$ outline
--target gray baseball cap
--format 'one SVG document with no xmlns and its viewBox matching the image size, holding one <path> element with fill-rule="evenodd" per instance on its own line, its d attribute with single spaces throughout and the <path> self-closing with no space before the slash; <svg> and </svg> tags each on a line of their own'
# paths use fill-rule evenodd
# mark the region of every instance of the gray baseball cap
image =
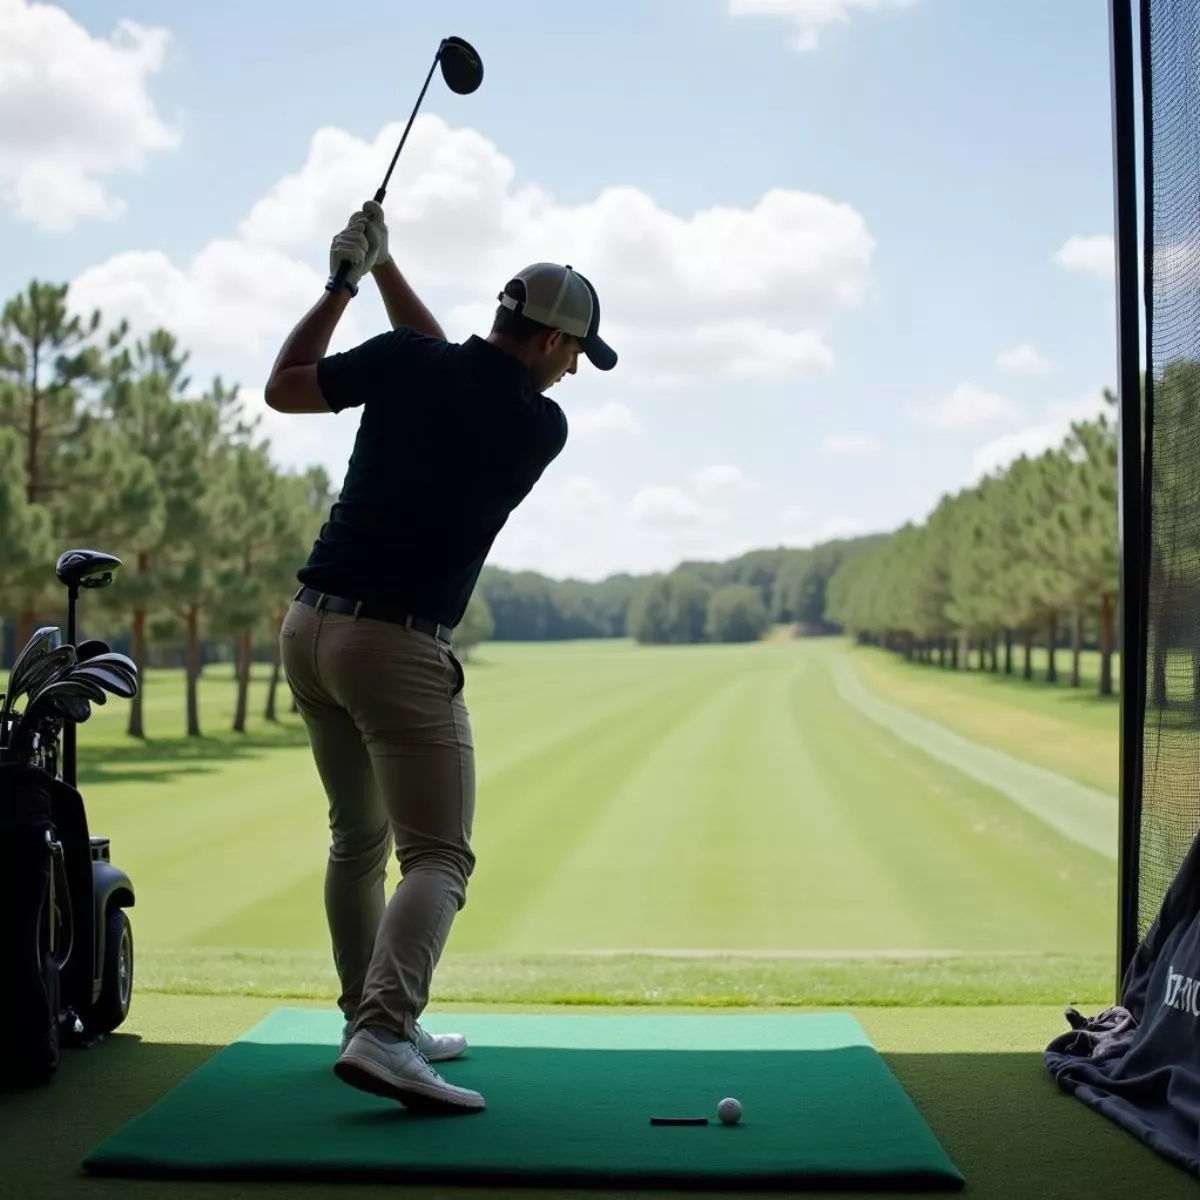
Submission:
<svg viewBox="0 0 1200 1200">
<path fill-rule="evenodd" d="M 610 371 L 617 364 L 617 354 L 599 336 L 600 305 L 595 289 L 589 281 L 571 267 L 550 263 L 535 263 L 518 273 L 498 298 L 502 305 L 538 323 L 563 332 L 580 340 L 587 358 L 599 370 Z M 516 280 L 524 285 L 524 299 L 510 295 L 507 290 Z"/>
</svg>

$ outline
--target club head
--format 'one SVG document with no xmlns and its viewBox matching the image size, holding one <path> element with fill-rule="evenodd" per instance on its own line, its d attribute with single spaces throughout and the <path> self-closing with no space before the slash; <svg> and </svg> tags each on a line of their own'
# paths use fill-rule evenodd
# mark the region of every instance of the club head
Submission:
<svg viewBox="0 0 1200 1200">
<path fill-rule="evenodd" d="M 27 695 L 31 698 L 49 683 L 67 671 L 75 664 L 75 651 L 73 646 L 66 644 L 47 651 L 28 664 L 17 686 L 10 688 L 10 696 L 13 703 L 23 695 Z"/>
<path fill-rule="evenodd" d="M 479 88 L 483 78 L 484 70 L 480 56 L 470 44 L 461 38 L 451 36 L 444 40 L 439 58 L 442 76 L 449 89 L 457 94 L 464 95 L 470 94 Z"/>
<path fill-rule="evenodd" d="M 129 699 L 136 695 L 138 690 L 137 682 L 118 668 L 92 664 L 84 664 L 73 670 L 70 677 L 74 679 L 85 679 L 93 682 L 106 691 L 125 699 Z"/>
<path fill-rule="evenodd" d="M 105 642 L 98 639 L 87 639 L 76 646 L 76 658 L 78 662 L 86 661 L 99 655 L 110 653 L 110 646 Z"/>
<path fill-rule="evenodd" d="M 96 589 L 109 586 L 115 579 L 122 564 L 120 559 L 108 553 L 85 549 L 66 550 L 59 558 L 55 570 L 57 578 L 68 588 Z"/>
<path fill-rule="evenodd" d="M 83 720 L 90 716 L 90 699 L 97 693 L 103 693 L 103 689 L 93 682 L 59 679 L 49 683 L 33 696 L 23 715 L 24 723 L 34 725 L 47 716 L 57 715 L 78 723 L 79 719 L 74 714 L 86 710 Z"/>
<path fill-rule="evenodd" d="M 74 724 L 80 724 L 86 722 L 91 716 L 91 704 L 88 698 L 74 693 L 67 693 L 53 698 L 50 711 L 55 715 Z"/>
<path fill-rule="evenodd" d="M 24 675 L 35 661 L 45 654 L 61 645 L 61 635 L 58 627 L 40 627 L 19 654 L 10 672 L 6 704 L 10 705 L 17 696 L 24 693 L 21 689 Z"/>
<path fill-rule="evenodd" d="M 99 667 L 119 672 L 128 678 L 136 688 L 139 677 L 139 673 L 136 665 L 129 657 L 118 652 L 109 651 L 95 656 L 86 660 L 88 667 Z"/>
</svg>

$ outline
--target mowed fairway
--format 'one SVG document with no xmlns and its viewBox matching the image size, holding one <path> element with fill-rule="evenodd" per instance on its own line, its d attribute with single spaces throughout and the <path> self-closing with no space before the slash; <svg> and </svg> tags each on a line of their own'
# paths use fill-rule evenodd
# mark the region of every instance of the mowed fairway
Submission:
<svg viewBox="0 0 1200 1200">
<path fill-rule="evenodd" d="M 612 951 L 755 952 L 767 956 L 998 954 L 1107 956 L 1114 940 L 1115 872 L 1113 863 L 1063 837 L 995 791 L 956 772 L 860 716 L 838 697 L 830 665 L 848 651 L 838 642 L 775 642 L 746 647 L 642 647 L 595 643 L 486 646 L 468 665 L 467 697 L 475 728 L 480 783 L 475 843 L 479 861 L 449 952 L 533 955 Z M 112 836 L 114 858 L 132 874 L 138 889 L 135 927 L 141 953 L 229 948 L 305 952 L 324 969 L 329 955 L 321 896 L 327 834 L 323 798 L 298 719 L 287 713 L 274 729 L 260 718 L 266 684 L 255 679 L 249 735 L 228 733 L 234 695 L 228 666 L 215 666 L 202 681 L 204 740 L 182 739 L 182 677 L 152 672 L 147 680 L 149 746 L 124 738 L 125 705 L 113 702 L 80 730 L 81 760 L 94 830 Z"/>
</svg>

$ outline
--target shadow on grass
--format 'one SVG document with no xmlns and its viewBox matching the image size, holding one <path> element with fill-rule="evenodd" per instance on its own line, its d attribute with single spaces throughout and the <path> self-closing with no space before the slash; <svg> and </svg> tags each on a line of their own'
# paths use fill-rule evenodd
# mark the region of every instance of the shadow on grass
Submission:
<svg viewBox="0 0 1200 1200">
<path fill-rule="evenodd" d="M 1114 692 L 1106 697 L 1099 693 L 1097 680 L 1084 678 L 1079 686 L 1074 687 L 1069 684 L 1069 671 L 1060 670 L 1058 681 L 1053 683 L 1045 678 L 1044 671 L 1035 673 L 1031 678 L 1025 678 L 1019 666 L 1010 674 L 1005 674 L 1002 668 L 996 672 L 974 668 L 968 671 L 940 665 L 936 662 L 909 660 L 897 655 L 889 657 L 903 666 L 932 675 L 944 675 L 956 678 L 981 678 L 994 687 L 1027 694 L 1037 689 L 1063 695 L 1064 701 L 1095 709 L 1112 709 L 1115 713 L 1119 708 L 1119 696 L 1114 680 Z"/>
<path fill-rule="evenodd" d="M 81 788 L 90 783 L 130 782 L 165 783 L 184 776 L 216 771 L 231 762 L 259 758 L 272 750 L 309 748 L 307 733 L 302 725 L 288 724 L 239 734 L 224 731 L 215 736 L 160 738 L 142 740 L 127 738 L 116 744 L 87 744 L 85 726 L 79 731 L 78 778 Z"/>
</svg>

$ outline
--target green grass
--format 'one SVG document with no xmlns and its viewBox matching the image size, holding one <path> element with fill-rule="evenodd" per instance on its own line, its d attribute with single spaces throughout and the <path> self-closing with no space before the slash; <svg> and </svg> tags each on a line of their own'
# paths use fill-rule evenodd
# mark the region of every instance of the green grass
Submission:
<svg viewBox="0 0 1200 1200">
<path fill-rule="evenodd" d="M 932 664 L 912 663 L 881 649 L 856 647 L 847 651 L 864 682 L 879 695 L 941 723 L 974 740 L 1116 796 L 1119 786 L 1119 698 L 1098 695 L 1099 654 L 1083 654 L 1080 688 L 1070 688 L 1064 665 L 1070 658 L 1059 654 L 1059 683 L 1045 683 L 1045 651 L 1035 652 L 1033 659 L 1035 675 L 1032 680 L 977 671 L 955 671 Z"/>
<path fill-rule="evenodd" d="M 487 646 L 468 665 L 468 694 L 478 753 L 477 869 L 436 982 L 435 997 L 563 1002 L 836 1003 L 936 1004 L 1109 1002 L 1116 885 L 1111 863 L 1058 835 L 1012 803 L 862 719 L 839 699 L 828 668 L 840 643 L 800 641 L 741 647 L 640 648 L 626 642 Z M 261 721 L 265 675 L 254 681 L 250 734 L 229 733 L 235 695 L 228 666 L 211 667 L 201 685 L 203 739 L 183 738 L 183 676 L 151 671 L 145 681 L 149 742 L 138 745 L 123 736 L 126 705 L 111 703 L 80 729 L 81 771 L 94 830 L 112 837 L 114 857 L 136 880 L 139 987 L 328 997 L 334 988 L 321 897 L 326 846 L 325 803 L 298 720 L 286 712 L 276 728 Z"/>
</svg>

